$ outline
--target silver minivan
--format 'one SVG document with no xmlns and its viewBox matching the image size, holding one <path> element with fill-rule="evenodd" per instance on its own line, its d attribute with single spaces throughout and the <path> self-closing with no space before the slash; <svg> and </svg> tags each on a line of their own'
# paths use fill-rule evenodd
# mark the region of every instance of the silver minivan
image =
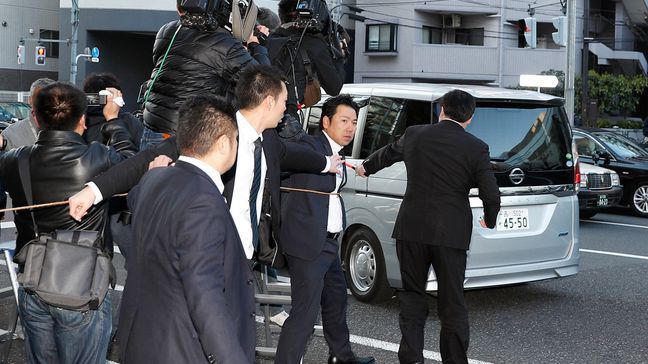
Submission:
<svg viewBox="0 0 648 364">
<path fill-rule="evenodd" d="M 579 265 L 579 239 L 577 184 L 578 177 L 570 127 L 563 106 L 563 99 L 535 92 L 475 86 L 428 84 L 347 84 L 341 92 L 351 94 L 361 106 L 355 140 L 344 149 L 348 161 L 353 164 L 359 163 L 373 152 L 399 138 L 407 127 L 418 124 L 437 123 L 440 110 L 438 98 L 456 87 L 472 94 L 478 100 L 475 115 L 467 130 L 489 144 L 492 164 L 502 196 L 502 204 L 496 228 L 492 230 L 481 228 L 477 220 L 484 214 L 476 189 L 471 191 L 470 200 L 473 216 L 473 235 L 468 257 L 465 288 L 477 288 L 513 284 L 569 276 L 577 273 Z M 395 288 L 402 287 L 395 242 L 391 235 L 406 186 L 406 172 L 404 163 L 400 162 L 367 178 L 356 176 L 352 170 L 348 169 L 348 181 L 342 192 L 347 211 L 347 226 L 342 239 L 341 252 L 348 285 L 355 298 L 368 303 L 391 297 Z M 304 111 L 309 132 L 317 128 L 321 110 L 321 103 Z M 428 292 L 437 290 L 435 274 L 431 268 L 427 286 Z"/>
</svg>

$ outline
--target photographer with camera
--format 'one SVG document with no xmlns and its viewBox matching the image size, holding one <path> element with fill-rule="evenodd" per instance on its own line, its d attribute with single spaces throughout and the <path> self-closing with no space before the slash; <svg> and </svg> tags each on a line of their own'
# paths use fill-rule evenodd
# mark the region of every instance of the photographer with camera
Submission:
<svg viewBox="0 0 648 364">
<path fill-rule="evenodd" d="M 118 119 L 122 120 L 127 129 L 129 136 L 128 140 L 134 145 L 134 152 L 138 151 L 143 129 L 143 125 L 136 117 L 129 113 L 122 110 L 123 105 L 122 90 L 121 86 L 115 75 L 108 73 L 92 73 L 85 79 L 83 89 L 87 96 L 88 100 L 88 109 L 86 113 L 86 130 L 84 134 L 84 139 L 89 143 L 95 141 L 105 144 L 113 144 L 116 150 L 120 151 L 126 145 L 115 145 L 108 140 L 109 133 L 107 129 L 111 128 L 111 121 Z M 109 93 L 115 97 L 114 101 L 108 105 L 106 101 Z"/>
<path fill-rule="evenodd" d="M 347 54 L 346 47 L 337 38 L 348 39 L 348 36 L 342 27 L 332 21 L 325 0 L 281 0 L 278 5 L 278 11 L 282 24 L 279 28 L 275 29 L 268 38 L 267 45 L 272 64 L 278 68 L 286 71 L 285 77 L 289 81 L 287 110 L 282 122 L 278 128 L 280 135 L 285 138 L 298 138 L 302 132 L 301 111 L 302 105 L 309 108 L 320 100 L 320 86 L 331 96 L 338 95 L 344 83 L 345 75 L 344 65 Z"/>
<path fill-rule="evenodd" d="M 147 149 L 176 133 L 179 108 L 189 97 L 204 94 L 224 96 L 231 103 L 235 104 L 234 90 L 241 70 L 250 64 L 270 64 L 265 46 L 260 45 L 258 37 L 252 34 L 257 13 L 256 5 L 251 2 L 247 7 L 244 0 L 177 0 L 177 9 L 181 19 L 166 24 L 158 32 L 153 51 L 154 68 L 144 96 L 144 129 L 140 149 Z M 256 34 L 267 34 L 267 27 L 257 27 Z M 242 44 L 245 40 L 247 47 Z"/>
</svg>

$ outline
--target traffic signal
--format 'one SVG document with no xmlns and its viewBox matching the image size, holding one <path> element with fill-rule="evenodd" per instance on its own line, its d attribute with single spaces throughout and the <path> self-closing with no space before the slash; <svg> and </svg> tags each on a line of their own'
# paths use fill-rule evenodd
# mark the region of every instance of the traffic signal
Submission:
<svg viewBox="0 0 648 364">
<path fill-rule="evenodd" d="M 553 42 L 563 47 L 567 46 L 568 33 L 567 22 L 567 16 L 559 16 L 552 18 L 554 28 L 558 31 L 552 33 Z"/>
<path fill-rule="evenodd" d="M 528 47 L 532 48 L 536 48 L 537 42 L 537 32 L 536 19 L 531 17 L 527 17 L 529 18 L 519 19 L 517 23 L 518 25 L 518 48 L 524 48 Z"/>
<path fill-rule="evenodd" d="M 46 64 L 46 47 L 42 46 L 36 46 L 35 51 L 35 64 L 38 65 L 42 66 Z"/>
<path fill-rule="evenodd" d="M 17 50 L 17 64 L 20 65 L 25 64 L 25 46 L 23 45 L 18 45 Z"/>
</svg>

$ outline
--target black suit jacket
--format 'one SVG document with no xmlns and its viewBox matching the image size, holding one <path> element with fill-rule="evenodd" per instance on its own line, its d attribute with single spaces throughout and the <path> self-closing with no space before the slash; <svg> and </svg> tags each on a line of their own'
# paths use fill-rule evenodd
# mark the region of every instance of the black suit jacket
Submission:
<svg viewBox="0 0 648 364">
<path fill-rule="evenodd" d="M 124 363 L 253 363 L 255 352 L 255 312 L 253 276 L 225 201 L 215 184 L 204 172 L 189 163 L 178 161 L 175 167 L 161 168 L 149 172 L 127 197 L 134 214 L 133 224 L 136 243 L 134 247 L 122 301 L 118 334 Z"/>
<path fill-rule="evenodd" d="M 262 145 L 267 165 L 266 176 L 269 180 L 273 216 L 280 217 L 280 176 L 281 170 L 312 172 L 321 172 L 325 167 L 327 162 L 323 154 L 317 153 L 309 149 L 291 142 L 285 142 L 280 139 L 275 129 L 267 129 L 262 133 L 263 137 Z M 125 192 L 137 184 L 148 168 L 148 164 L 159 155 L 166 155 L 174 160 L 178 158 L 178 151 L 175 137 L 171 137 L 158 145 L 154 148 L 145 150 L 117 166 L 98 176 L 92 180 L 97 186 L 105 198 L 115 194 Z M 232 197 L 235 180 L 236 163 L 229 171 L 222 176 L 225 186 L 224 195 L 229 203 Z M 279 231 L 280 222 L 278 218 L 272 218 L 273 231 Z"/>
<path fill-rule="evenodd" d="M 435 245 L 468 250 L 472 232 L 472 213 L 469 201 L 469 190 L 475 187 L 479 188 L 479 196 L 484 206 L 484 218 L 488 227 L 494 227 L 500 206 L 499 190 L 491 167 L 488 146 L 482 141 L 466 131 L 454 121 L 445 120 L 433 125 L 421 125 L 409 127 L 399 140 L 380 149 L 368 157 L 363 164 L 368 174 L 374 173 L 399 161 L 404 161 L 407 169 L 407 188 L 396 221 L 392 237 L 399 240 L 427 243 Z"/>
<path fill-rule="evenodd" d="M 329 207 L 329 196 L 321 194 L 300 192 L 285 192 L 281 207 L 282 213 L 282 221 L 280 239 L 284 253 L 306 260 L 313 260 L 320 254 L 326 241 Z M 328 193 L 335 191 L 336 181 L 335 173 L 295 173 L 283 181 L 282 186 L 293 188 L 306 189 Z M 313 135 L 306 135 L 299 140 L 300 144 L 320 153 L 328 155 L 333 154 L 330 145 L 324 133 L 320 131 Z M 344 218 L 344 208 L 341 214 Z"/>
</svg>

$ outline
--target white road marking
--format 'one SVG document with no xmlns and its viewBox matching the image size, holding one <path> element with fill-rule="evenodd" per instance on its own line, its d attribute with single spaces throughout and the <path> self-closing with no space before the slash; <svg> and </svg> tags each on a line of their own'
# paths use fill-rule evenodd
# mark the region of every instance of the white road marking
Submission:
<svg viewBox="0 0 648 364">
<path fill-rule="evenodd" d="M 597 224 L 612 225 L 617 226 L 628 227 L 644 229 L 648 229 L 648 226 L 631 224 L 620 223 L 603 221 L 585 220 L 579 220 L 582 222 L 592 223 Z"/>
<path fill-rule="evenodd" d="M 399 344 L 369 338 L 351 334 L 350 337 L 350 342 L 357 344 L 382 350 L 397 353 L 399 348 Z M 428 350 L 424 350 L 423 353 L 424 358 L 433 360 L 441 362 L 441 357 L 440 353 Z M 488 362 L 478 360 L 470 359 L 468 361 L 469 364 L 493 364 Z M 256 316 L 256 322 L 263 324 L 265 319 L 261 316 Z"/>
<path fill-rule="evenodd" d="M 584 249 L 580 249 L 581 252 L 591 253 L 596 254 L 607 255 L 620 257 L 638 259 L 644 260 L 648 260 L 648 256 L 644 256 L 628 254 L 611 252 L 594 250 Z"/>
</svg>

